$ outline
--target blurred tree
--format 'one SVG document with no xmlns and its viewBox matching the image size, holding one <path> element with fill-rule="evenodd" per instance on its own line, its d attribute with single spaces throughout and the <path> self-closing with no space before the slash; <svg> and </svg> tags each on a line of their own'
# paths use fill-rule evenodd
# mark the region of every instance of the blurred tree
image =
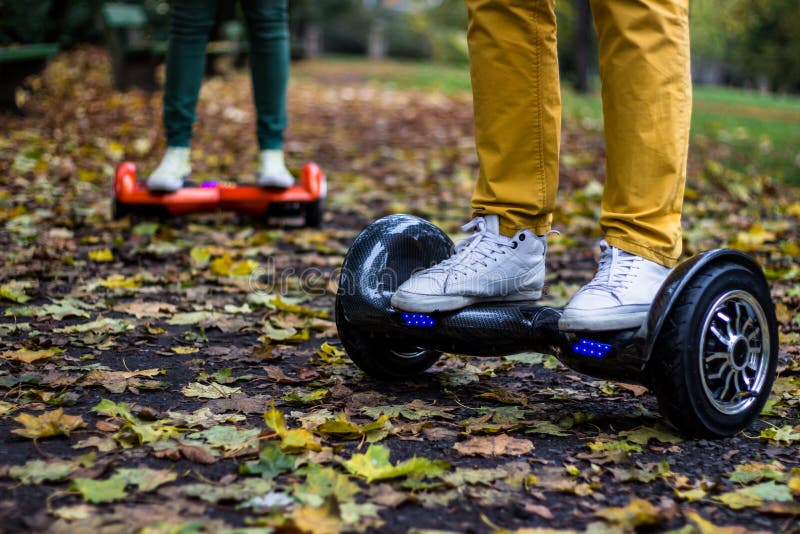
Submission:
<svg viewBox="0 0 800 534">
<path fill-rule="evenodd" d="M 592 46 L 592 37 L 591 16 L 589 0 L 575 0 L 576 19 L 575 40 L 575 88 L 578 92 L 585 93 L 590 92 L 589 77 L 589 71 L 591 62 Z"/>
<path fill-rule="evenodd" d="M 48 41 L 52 42 L 52 35 L 56 25 L 49 15 L 56 5 L 55 0 L 41 0 L 32 2 L 28 0 L 0 0 L 0 45 L 8 45 L 16 43 L 32 43 Z"/>
<path fill-rule="evenodd" d="M 426 5 L 410 13 L 408 17 L 408 22 L 418 35 L 417 43 L 424 43 L 430 57 L 435 60 L 456 63 L 466 63 L 468 59 L 468 53 L 466 37 L 467 17 L 467 11 L 463 0 L 440 0 Z"/>
<path fill-rule="evenodd" d="M 741 32 L 734 33 L 731 41 L 729 57 L 730 63 L 738 77 L 755 84 L 777 91 L 800 91 L 800 10 L 797 0 L 737 0 L 732 10 L 730 20 L 741 26 Z"/>
<path fill-rule="evenodd" d="M 701 83 L 714 84 L 722 83 L 730 73 L 727 64 L 728 46 L 730 37 L 742 33 L 742 21 L 734 20 L 732 13 L 733 9 L 740 0 L 691 0 L 690 5 L 690 36 L 691 42 L 693 79 Z"/>
<path fill-rule="evenodd" d="M 457 63 L 468 62 L 466 39 L 467 14 L 463 0 L 289 0 L 293 55 L 298 58 L 323 52 L 364 55 L 369 52 L 371 35 L 373 52 L 393 57 L 424 58 Z M 758 86 L 781 91 L 800 91 L 800 7 L 797 0 L 693 0 L 689 2 L 694 80 L 707 83 Z M 63 48 L 85 42 L 101 42 L 96 16 L 105 0 L 0 0 L 0 46 L 18 43 L 59 42 Z M 587 0 L 557 2 L 560 67 L 564 81 L 575 85 L 578 90 L 588 90 L 597 72 L 596 38 L 590 22 Z M 144 5 L 151 26 L 149 32 L 155 40 L 167 40 L 170 0 L 120 0 Z M 220 4 L 227 17 L 240 15 L 231 2 Z"/>
</svg>

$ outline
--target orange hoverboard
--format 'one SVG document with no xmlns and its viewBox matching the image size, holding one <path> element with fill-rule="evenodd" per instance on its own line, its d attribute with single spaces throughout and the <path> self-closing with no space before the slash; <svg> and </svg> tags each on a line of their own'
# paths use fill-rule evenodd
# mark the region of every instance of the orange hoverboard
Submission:
<svg viewBox="0 0 800 534">
<path fill-rule="evenodd" d="M 130 162 L 123 162 L 116 168 L 112 193 L 112 211 L 114 219 L 130 215 L 163 217 L 224 210 L 251 215 L 262 218 L 304 216 L 306 226 L 317 227 L 321 224 L 322 202 L 327 193 L 326 178 L 317 164 L 308 163 L 301 168 L 299 184 L 286 189 L 264 188 L 252 185 L 238 185 L 214 181 L 204 182 L 198 186 L 188 186 L 172 193 L 160 193 L 148 191 L 145 184 L 137 181 L 136 166 Z"/>
</svg>

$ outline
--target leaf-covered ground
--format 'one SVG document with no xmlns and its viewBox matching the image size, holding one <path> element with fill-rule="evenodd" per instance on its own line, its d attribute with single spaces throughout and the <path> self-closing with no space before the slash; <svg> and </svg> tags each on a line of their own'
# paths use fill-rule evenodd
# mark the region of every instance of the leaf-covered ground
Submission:
<svg viewBox="0 0 800 534">
<path fill-rule="evenodd" d="M 726 147 L 706 142 L 693 147 L 684 223 L 686 254 L 726 244 L 752 252 L 767 269 L 781 324 L 780 373 L 766 411 L 754 427 L 726 441 L 687 440 L 663 425 L 653 397 L 638 386 L 593 380 L 563 368 L 554 358 L 533 353 L 485 359 L 448 355 L 420 378 L 393 385 L 366 378 L 340 349 L 331 316 L 336 270 L 353 236 L 371 220 L 391 212 L 410 212 L 431 219 L 452 233 L 468 217 L 468 200 L 477 166 L 472 137 L 470 95 L 448 95 L 375 85 L 340 67 L 298 66 L 291 88 L 288 154 L 294 166 L 313 159 L 327 171 L 331 191 L 322 229 L 297 229 L 219 214 L 164 221 L 110 221 L 108 194 L 114 164 L 128 158 L 151 170 L 163 149 L 159 94 L 113 92 L 105 54 L 89 48 L 59 56 L 27 94 L 27 116 L 0 116 L 0 246 L 3 250 L 0 283 L 0 531 L 192 532 L 229 530 L 304 532 L 374 531 L 539 532 L 543 528 L 598 532 L 660 531 L 703 532 L 798 532 L 800 512 L 800 265 L 798 192 L 764 176 L 742 175 L 717 163 Z M 548 260 L 549 303 L 560 305 L 591 275 L 603 165 L 602 133 L 598 123 L 565 118 L 558 230 Z M 210 79 L 203 88 L 193 152 L 195 177 L 251 180 L 256 155 L 249 81 L 246 72 Z"/>
</svg>

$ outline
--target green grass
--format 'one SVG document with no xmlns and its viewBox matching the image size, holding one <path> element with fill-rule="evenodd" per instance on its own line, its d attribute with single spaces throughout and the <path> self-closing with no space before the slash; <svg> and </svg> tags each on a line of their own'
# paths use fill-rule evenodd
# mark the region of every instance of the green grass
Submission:
<svg viewBox="0 0 800 534">
<path fill-rule="evenodd" d="M 767 175 L 795 185 L 800 185 L 800 96 L 779 95 L 725 87 L 695 86 L 692 122 L 692 139 L 694 148 L 713 146 L 712 155 L 723 167 L 751 175 Z M 370 62 L 360 58 L 335 57 L 319 61 L 300 63 L 294 71 L 300 77 L 348 76 L 361 81 L 366 81 L 400 89 L 436 90 L 452 94 L 470 90 L 469 67 L 422 62 L 390 61 Z M 599 93 L 581 95 L 565 87 L 562 93 L 564 113 L 568 117 L 602 119 L 602 108 Z"/>
</svg>

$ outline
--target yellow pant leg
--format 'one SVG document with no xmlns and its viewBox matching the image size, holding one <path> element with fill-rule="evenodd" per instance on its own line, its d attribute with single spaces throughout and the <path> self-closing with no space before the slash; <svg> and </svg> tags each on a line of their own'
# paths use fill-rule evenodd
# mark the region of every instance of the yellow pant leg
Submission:
<svg viewBox="0 0 800 534">
<path fill-rule="evenodd" d="M 600 224 L 606 239 L 611 245 L 668 266 L 673 266 L 681 252 L 682 241 L 680 221 L 685 181 L 692 96 L 690 72 L 688 16 L 688 0 L 591 0 L 591 7 L 598 35 L 607 156 L 606 178 Z"/>
<path fill-rule="evenodd" d="M 474 215 L 491 213 L 499 215 L 501 233 L 510 235 L 523 228 L 530 228 L 539 235 L 549 230 L 557 192 L 561 105 L 556 42 L 555 0 L 466 0 L 469 15 L 468 38 L 473 89 L 476 143 L 480 164 L 480 172 L 472 200 Z"/>
</svg>

